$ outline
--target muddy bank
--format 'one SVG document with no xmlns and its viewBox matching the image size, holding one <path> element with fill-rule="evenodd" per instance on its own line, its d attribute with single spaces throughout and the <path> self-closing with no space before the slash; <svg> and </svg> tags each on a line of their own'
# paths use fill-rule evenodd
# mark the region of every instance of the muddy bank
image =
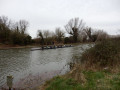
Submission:
<svg viewBox="0 0 120 90">
<path fill-rule="evenodd" d="M 19 48 L 28 48 L 39 47 L 36 45 L 29 45 L 25 46 L 15 45 L 5 45 L 1 44 L 0 46 L 0 50 L 10 49 Z"/>
<path fill-rule="evenodd" d="M 45 81 L 49 80 L 55 76 L 60 75 L 61 71 L 60 70 L 58 71 L 46 72 L 42 73 L 38 73 L 34 75 L 33 74 L 29 74 L 27 77 L 20 79 L 17 83 L 16 81 L 13 85 L 13 89 L 14 88 L 17 90 L 17 89 L 22 90 L 29 90 L 41 85 L 44 83 L 45 83 Z M 5 89 L 9 88 L 7 86 L 7 84 L 4 84 L 1 88 Z"/>
</svg>

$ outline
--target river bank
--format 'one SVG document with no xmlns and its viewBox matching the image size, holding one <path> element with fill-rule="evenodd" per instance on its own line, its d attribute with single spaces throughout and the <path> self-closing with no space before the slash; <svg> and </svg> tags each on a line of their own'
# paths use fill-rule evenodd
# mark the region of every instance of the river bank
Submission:
<svg viewBox="0 0 120 90">
<path fill-rule="evenodd" d="M 31 90 L 119 90 L 120 88 L 120 66 L 117 65 L 117 66 L 113 68 L 114 67 L 108 67 L 100 68 L 99 66 L 97 69 L 95 65 L 94 65 L 91 67 L 87 67 L 87 65 L 85 65 L 75 64 L 73 69 L 68 73 L 64 75 L 60 76 L 57 76 L 50 80 L 46 82 L 42 85 Z"/>
<path fill-rule="evenodd" d="M 24 46 L 20 45 L 12 45 L 4 44 L 0 43 L 0 50 L 10 49 L 19 48 L 33 48 L 40 47 L 42 46 L 38 44 L 30 45 L 22 45 Z M 63 44 L 64 43 L 60 44 L 54 44 L 57 45 L 78 45 L 91 44 L 95 44 L 92 42 L 87 42 L 85 43 L 75 43 Z M 52 46 L 50 45 L 43 45 L 46 46 Z"/>
<path fill-rule="evenodd" d="M 80 75 L 79 78 L 80 79 L 73 77 L 72 77 L 70 73 L 63 76 L 58 76 L 53 78 L 52 80 L 48 81 L 43 85 L 37 88 L 36 90 L 119 90 L 120 88 L 120 75 L 119 71 L 118 73 L 112 73 L 108 71 L 105 70 L 101 71 L 96 71 L 86 70 L 82 70 L 81 73 L 77 74 Z"/>
<path fill-rule="evenodd" d="M 37 45 L 28 45 L 24 46 L 16 45 L 12 45 L 0 44 L 0 50 L 10 49 L 19 48 L 30 48 L 37 47 Z"/>
<path fill-rule="evenodd" d="M 37 90 L 119 90 L 120 88 L 120 53 L 120 49 L 119 45 L 120 43 L 120 39 L 110 39 L 112 40 L 106 40 L 96 44 L 95 46 L 89 49 L 84 52 L 83 53 L 80 60 L 83 61 L 83 64 L 76 63 L 74 64 L 74 68 L 68 73 L 62 76 L 59 76 L 55 77 L 36 89 Z M 117 40 L 117 42 L 115 41 Z"/>
</svg>

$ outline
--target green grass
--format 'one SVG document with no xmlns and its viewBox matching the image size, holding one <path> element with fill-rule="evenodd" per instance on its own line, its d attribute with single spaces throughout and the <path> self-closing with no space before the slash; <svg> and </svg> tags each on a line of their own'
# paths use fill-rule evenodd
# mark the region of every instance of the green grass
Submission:
<svg viewBox="0 0 120 90">
<path fill-rule="evenodd" d="M 100 72 L 87 71 L 83 71 L 83 75 L 84 74 L 86 79 L 86 83 L 82 85 L 83 84 L 79 83 L 73 79 L 69 78 L 60 77 L 56 77 L 48 83 L 48 85 L 46 89 L 47 90 L 120 90 L 120 74 L 115 74 L 107 72 L 102 71 Z"/>
<path fill-rule="evenodd" d="M 78 86 L 80 86 L 75 80 L 71 79 L 67 79 L 59 77 L 58 77 L 54 78 L 54 79 L 51 83 L 50 81 L 49 87 L 45 90 L 72 90 L 76 89 L 77 90 Z"/>
</svg>

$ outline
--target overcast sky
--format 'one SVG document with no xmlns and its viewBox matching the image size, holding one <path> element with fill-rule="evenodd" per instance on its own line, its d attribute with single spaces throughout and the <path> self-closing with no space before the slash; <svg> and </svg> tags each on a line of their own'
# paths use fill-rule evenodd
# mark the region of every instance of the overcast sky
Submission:
<svg viewBox="0 0 120 90">
<path fill-rule="evenodd" d="M 86 26 L 89 26 L 96 29 L 102 29 L 109 33 L 110 34 L 118 34 L 118 30 L 120 29 L 120 0 L 0 0 L 0 16 L 8 16 L 8 18 L 13 19 L 11 20 L 17 21 L 21 19 L 24 19 L 28 21 L 29 23 L 28 33 L 33 37 L 36 37 L 37 30 L 40 29 L 46 29 L 55 30 L 56 27 L 60 27 L 63 29 L 64 29 L 64 25 L 66 25 L 68 21 L 72 18 L 78 17 L 81 19 L 83 19 L 86 24 Z"/>
</svg>

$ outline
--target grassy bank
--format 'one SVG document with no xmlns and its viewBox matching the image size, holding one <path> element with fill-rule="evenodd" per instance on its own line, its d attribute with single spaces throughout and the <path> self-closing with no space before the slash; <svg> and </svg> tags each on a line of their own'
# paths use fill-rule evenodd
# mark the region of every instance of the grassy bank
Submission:
<svg viewBox="0 0 120 90">
<path fill-rule="evenodd" d="M 103 71 L 95 71 L 97 72 L 89 71 L 82 71 L 83 74 L 85 78 L 85 82 L 84 84 L 72 78 L 60 77 L 56 77 L 52 79 L 52 80 L 48 82 L 44 85 L 43 90 L 45 89 L 46 90 L 109 90 L 107 89 L 112 90 L 119 90 L 120 88 L 120 73 L 111 73 Z"/>
<path fill-rule="evenodd" d="M 39 89 L 37 90 L 119 90 L 120 88 L 120 45 L 120 38 L 115 38 L 117 39 L 111 39 L 103 41 L 98 43 L 93 47 L 89 49 L 84 52 L 81 58 L 81 61 L 83 61 L 83 63 L 82 65 L 78 64 L 75 64 L 73 69 L 67 74 L 63 76 L 59 76 L 54 78 L 51 80 L 46 82 L 43 86 L 39 87 Z"/>
<path fill-rule="evenodd" d="M 43 86 L 36 90 L 120 90 L 120 67 L 117 67 L 117 71 L 114 67 L 114 69 L 108 68 L 104 68 L 97 70 L 99 69 L 94 68 L 94 65 L 93 68 L 85 68 L 85 66 L 82 66 L 77 64 L 74 68 L 74 69 L 70 71 L 70 72 L 63 76 L 59 76 L 55 77 L 51 80 L 46 82 Z"/>
</svg>

